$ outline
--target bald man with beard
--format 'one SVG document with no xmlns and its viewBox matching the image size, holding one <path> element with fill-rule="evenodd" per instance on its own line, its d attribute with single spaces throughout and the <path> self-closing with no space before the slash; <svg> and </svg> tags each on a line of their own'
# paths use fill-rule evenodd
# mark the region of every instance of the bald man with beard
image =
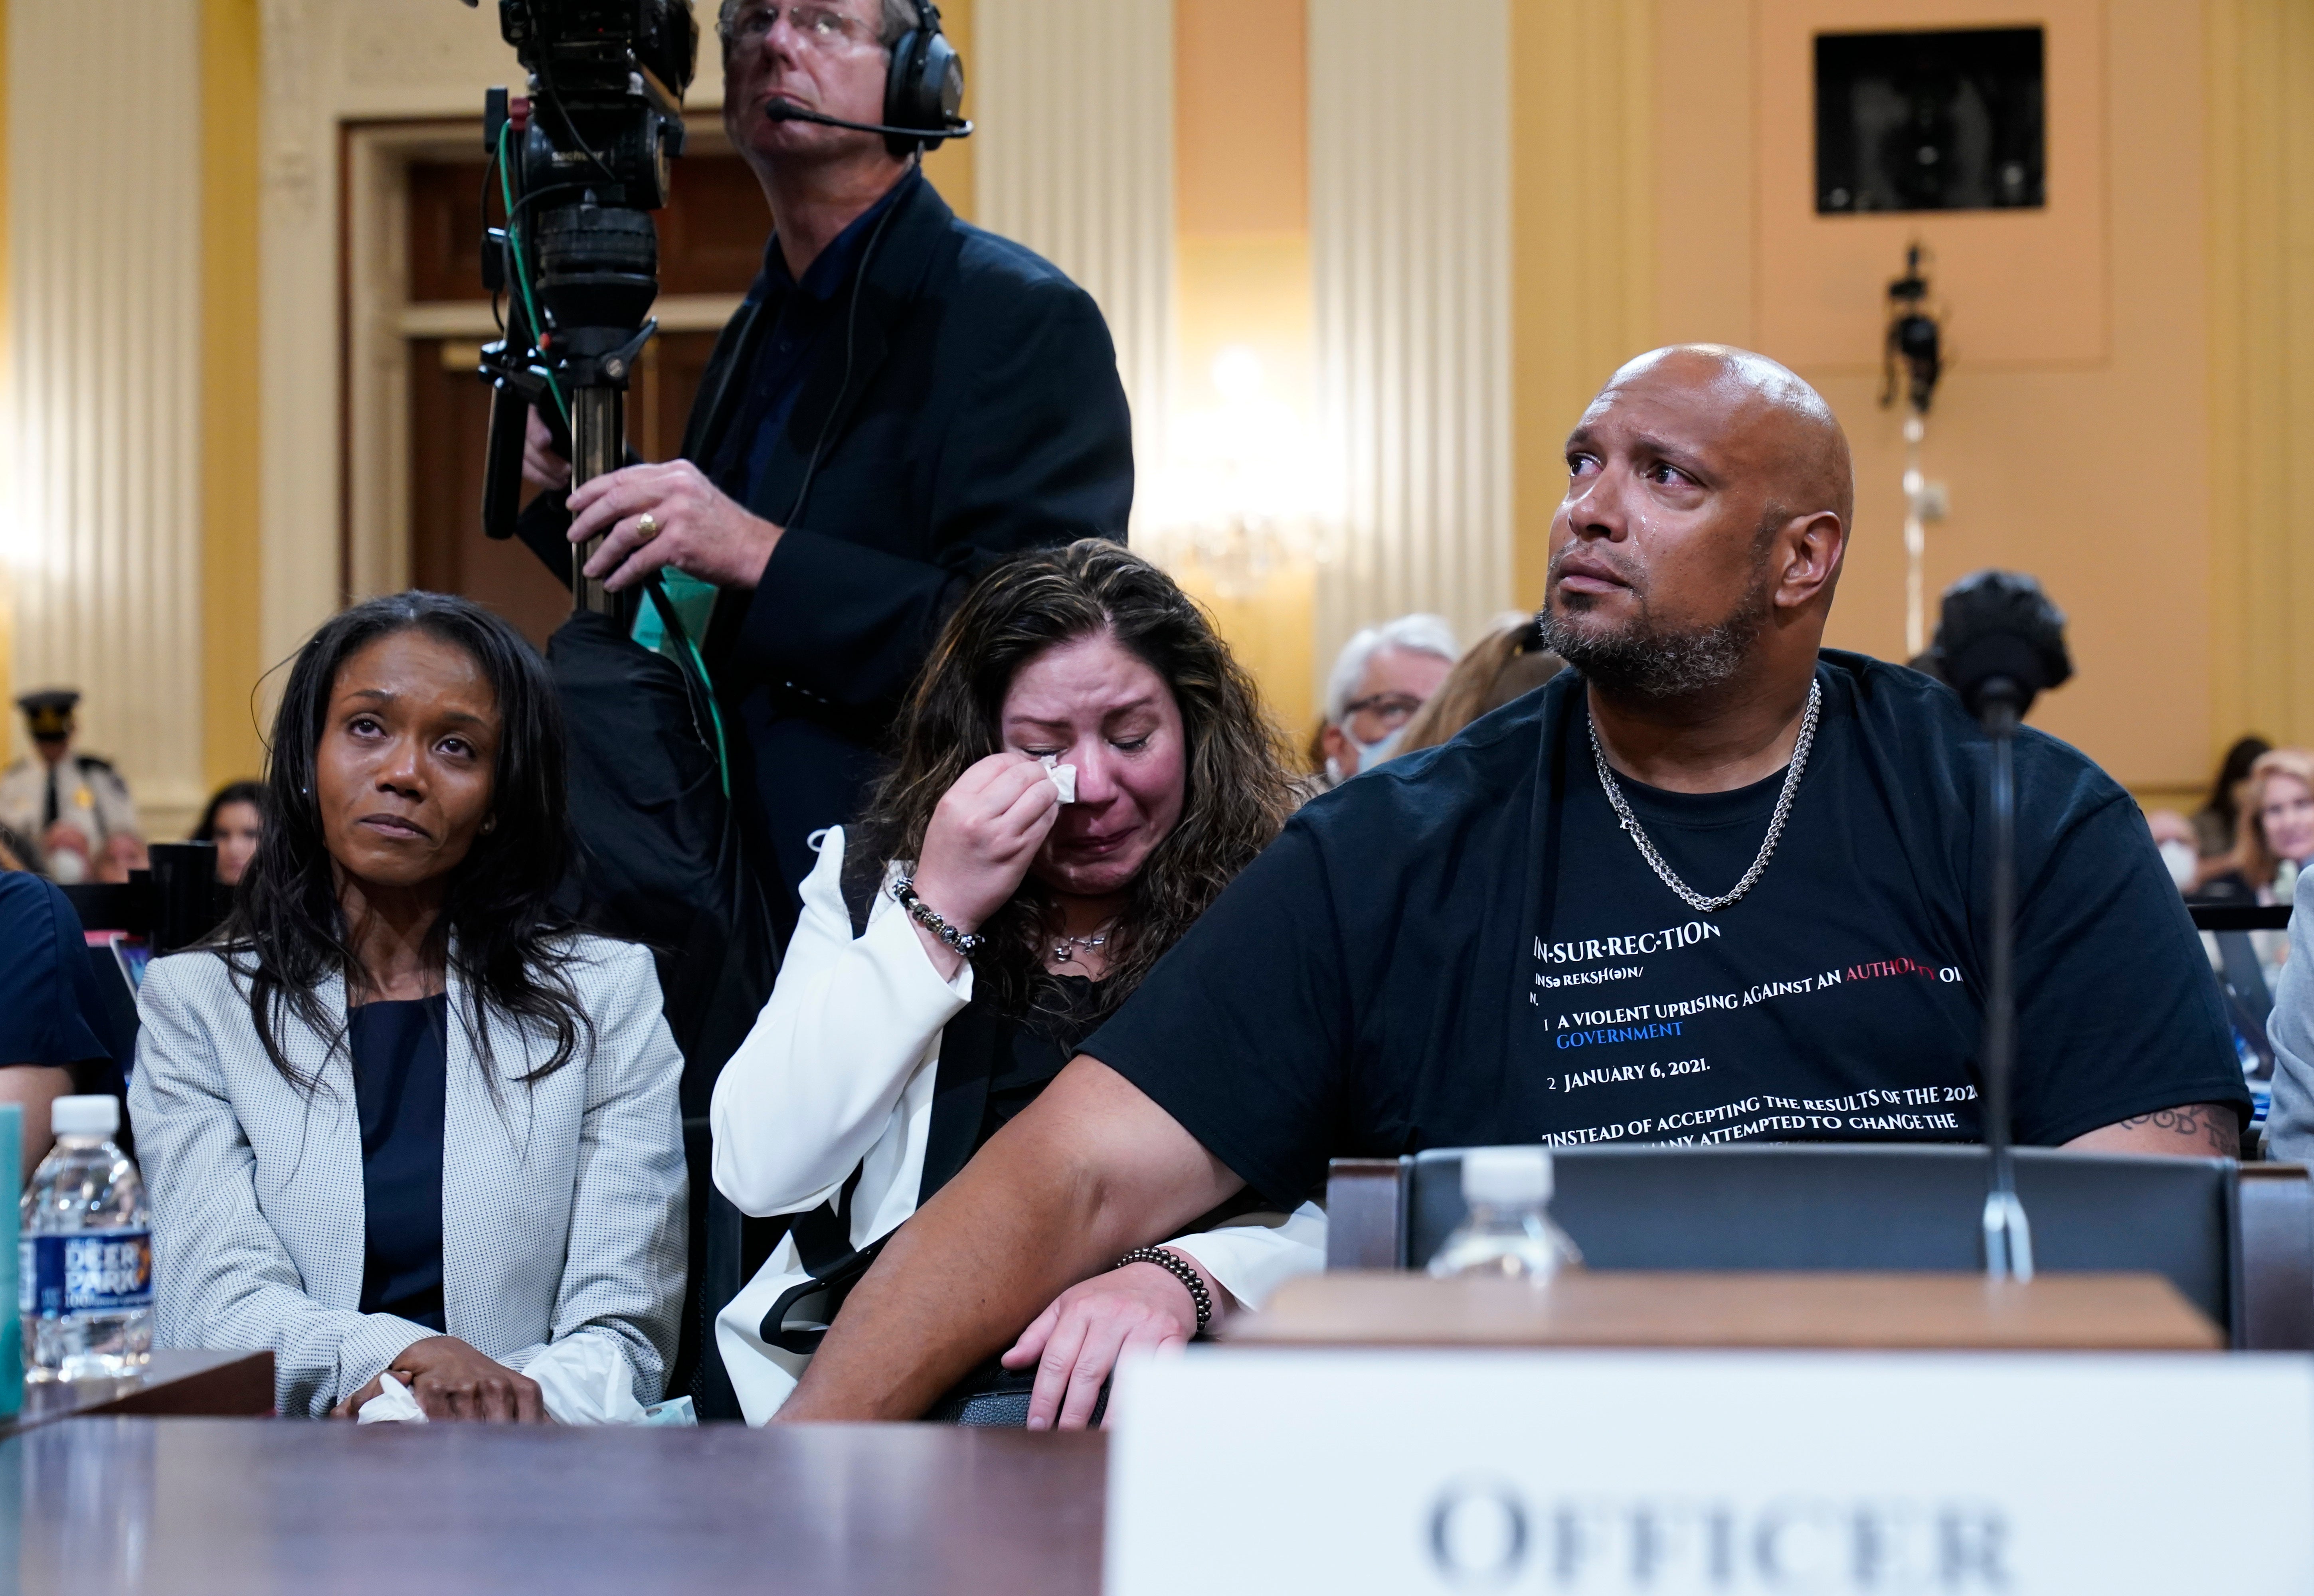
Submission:
<svg viewBox="0 0 2314 1596">
<path fill-rule="evenodd" d="M 1064 1291 L 1250 1188 L 1283 1212 L 1321 1187 L 1329 1159 L 1515 1142 L 1975 1141 L 1987 912 L 1987 741 L 1948 689 L 1914 672 L 1820 646 L 1851 526 L 1853 477 L 1841 428 L 1807 384 L 1762 356 L 1702 345 L 1655 351 L 1615 373 L 1568 439 L 1568 491 L 1553 524 L 1542 630 L 1572 669 L 1438 748 L 1404 758 L 1306 807 L 1042 1095 L 895 1237 L 847 1305 L 782 1418 L 910 1417 Z M 2028 729 L 2018 745 L 2019 889 L 2014 1128 L 2020 1142 L 2117 1151 L 2230 1156 L 2249 1108 L 2212 975 L 2130 797 L 2078 752 Z M 1040 1355 L 1030 1425 L 1084 1424 L 1097 1393 L 1070 1373 L 1082 1347 L 1030 1334 L 1012 1361 Z M 1161 1344 L 1195 1327 L 1186 1285 L 1171 1316 L 1111 1336 Z"/>
</svg>

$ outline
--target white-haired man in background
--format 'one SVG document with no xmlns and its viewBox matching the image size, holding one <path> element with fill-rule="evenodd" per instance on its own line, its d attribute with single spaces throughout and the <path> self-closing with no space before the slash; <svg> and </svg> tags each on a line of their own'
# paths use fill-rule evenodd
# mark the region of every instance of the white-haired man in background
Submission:
<svg viewBox="0 0 2314 1596">
<path fill-rule="evenodd" d="M 1314 789 L 1322 792 L 1394 756 L 1409 722 L 1444 681 L 1461 654 L 1451 623 L 1438 614 L 1409 613 L 1356 633 L 1340 649 L 1328 680 L 1324 722 L 1318 739 L 1324 763 L 1323 774 L 1312 779 Z"/>
</svg>

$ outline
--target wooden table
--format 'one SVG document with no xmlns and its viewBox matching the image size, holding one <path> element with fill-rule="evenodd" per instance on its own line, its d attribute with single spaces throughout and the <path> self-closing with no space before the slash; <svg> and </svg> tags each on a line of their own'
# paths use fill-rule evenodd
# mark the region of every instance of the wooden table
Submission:
<svg viewBox="0 0 2314 1596">
<path fill-rule="evenodd" d="M 2043 1274 L 2029 1283 L 1997 1282 L 1975 1273 L 1578 1271 L 1564 1272 L 1541 1291 L 1520 1280 L 1435 1279 L 1405 1271 L 1335 1271 L 1287 1282 L 1263 1312 L 1231 1321 L 1223 1337 L 1236 1345 L 1453 1345 L 1604 1347 L 1927 1349 L 2217 1352 L 2224 1338 L 2164 1277 L 2151 1274 Z"/>
<path fill-rule="evenodd" d="M 14 1419 L 0 1420 L 0 1435 L 84 1415 L 124 1414 L 234 1416 L 267 1415 L 274 1412 L 274 1354 L 270 1352 L 157 1350 L 141 1375 L 119 1380 L 26 1382 L 22 1409 Z"/>
<path fill-rule="evenodd" d="M 0 1442 L 0 1502 L 20 1499 L 21 1588 L 28 1592 L 169 1592 L 171 1596 L 425 1592 L 429 1596 L 657 1592 L 967 1596 L 1095 1596 L 1099 1590 L 1106 1447 L 1099 1433 L 1029 1434 L 920 1425 L 570 1429 L 85 1416 L 46 1425 Z"/>
</svg>

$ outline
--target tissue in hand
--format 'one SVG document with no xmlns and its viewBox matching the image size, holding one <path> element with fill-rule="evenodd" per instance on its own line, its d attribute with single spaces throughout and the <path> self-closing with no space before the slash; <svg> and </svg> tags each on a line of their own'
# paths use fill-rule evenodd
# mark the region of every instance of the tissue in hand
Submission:
<svg viewBox="0 0 2314 1596">
<path fill-rule="evenodd" d="M 389 1372 L 382 1378 L 380 1392 L 358 1410 L 357 1423 L 362 1424 L 399 1422 L 427 1423 L 427 1416 L 409 1388 L 394 1374 Z"/>
<path fill-rule="evenodd" d="M 1058 755 L 1049 754 L 1039 757 L 1039 761 L 1058 791 L 1060 804 L 1072 805 L 1076 801 L 1075 789 L 1077 772 L 1075 766 L 1058 764 Z"/>
</svg>

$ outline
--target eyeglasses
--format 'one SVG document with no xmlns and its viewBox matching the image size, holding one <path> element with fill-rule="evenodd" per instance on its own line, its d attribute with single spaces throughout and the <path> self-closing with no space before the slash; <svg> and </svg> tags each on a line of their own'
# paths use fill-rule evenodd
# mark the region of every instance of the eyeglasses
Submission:
<svg viewBox="0 0 2314 1596">
<path fill-rule="evenodd" d="M 1423 701 L 1401 692 L 1384 692 L 1351 701 L 1345 706 L 1343 719 L 1363 713 L 1371 715 L 1387 729 L 1393 729 L 1408 721 L 1421 708 Z"/>
<path fill-rule="evenodd" d="M 829 4 L 773 4 L 744 7 L 731 19 L 725 34 L 728 42 L 756 45 L 771 34 L 783 13 L 794 31 L 808 47 L 833 52 L 851 45 L 875 41 L 872 25 Z"/>
</svg>

